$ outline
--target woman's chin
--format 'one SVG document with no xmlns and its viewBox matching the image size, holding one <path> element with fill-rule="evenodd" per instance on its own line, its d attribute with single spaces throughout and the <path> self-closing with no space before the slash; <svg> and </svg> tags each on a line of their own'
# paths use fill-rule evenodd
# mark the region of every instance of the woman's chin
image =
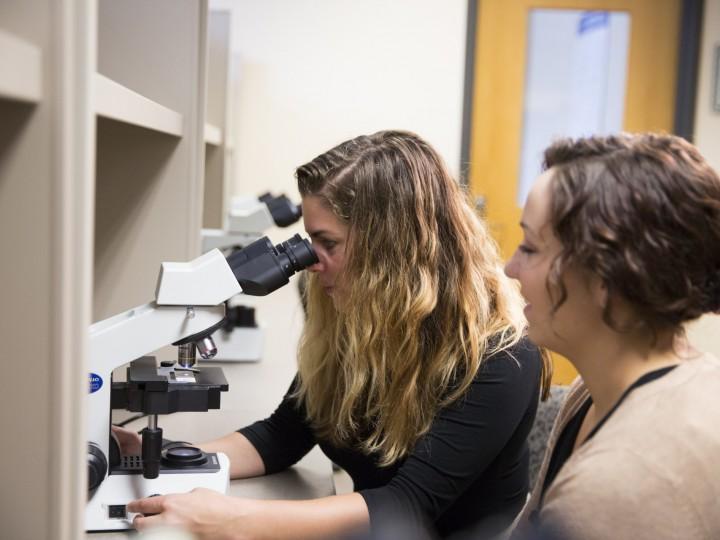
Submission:
<svg viewBox="0 0 720 540">
<path fill-rule="evenodd" d="M 546 347 L 542 332 L 538 331 L 537 327 L 528 322 L 526 330 L 527 336 L 535 345 L 542 347 Z"/>
</svg>

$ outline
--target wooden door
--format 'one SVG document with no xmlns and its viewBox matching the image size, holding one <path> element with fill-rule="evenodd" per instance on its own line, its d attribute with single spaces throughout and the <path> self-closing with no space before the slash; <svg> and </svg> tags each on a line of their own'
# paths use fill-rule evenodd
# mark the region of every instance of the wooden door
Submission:
<svg viewBox="0 0 720 540">
<path fill-rule="evenodd" d="M 524 129 L 529 109 L 526 99 L 526 90 L 530 72 L 542 80 L 544 67 L 536 64 L 531 72 L 528 60 L 536 50 L 529 48 L 529 31 L 533 40 L 544 31 L 537 28 L 538 16 L 556 13 L 563 16 L 571 12 L 586 15 L 606 13 L 623 18 L 626 22 L 627 33 L 623 64 L 622 110 L 618 119 L 618 127 L 624 131 L 672 130 L 675 101 L 675 91 L 681 0 L 479 0 L 475 57 L 473 107 L 470 156 L 470 186 L 478 201 L 482 201 L 486 218 L 505 258 L 509 258 L 522 237 L 519 225 L 523 192 L 528 186 L 519 182 L 526 168 L 522 150 L 527 147 L 527 134 Z M 563 358 L 556 358 L 554 382 L 568 383 L 577 373 Z M 558 131 L 557 136 L 574 135 Z M 551 61 L 564 62 L 559 58 Z"/>
</svg>

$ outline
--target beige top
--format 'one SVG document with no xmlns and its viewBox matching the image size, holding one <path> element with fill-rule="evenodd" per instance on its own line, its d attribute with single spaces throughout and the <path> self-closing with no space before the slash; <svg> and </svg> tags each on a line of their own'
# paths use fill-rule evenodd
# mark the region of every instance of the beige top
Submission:
<svg viewBox="0 0 720 540">
<path fill-rule="evenodd" d="M 594 436 L 574 451 L 546 492 L 541 506 L 539 499 L 552 451 L 563 428 L 576 413 L 589 394 L 579 378 L 574 382 L 553 428 L 535 489 L 519 520 L 521 529 L 531 515 L 538 510 L 541 522 L 558 526 L 566 538 L 587 540 L 626 539 L 720 539 L 720 361 L 710 354 L 685 362 L 661 378 L 634 389 Z"/>
</svg>

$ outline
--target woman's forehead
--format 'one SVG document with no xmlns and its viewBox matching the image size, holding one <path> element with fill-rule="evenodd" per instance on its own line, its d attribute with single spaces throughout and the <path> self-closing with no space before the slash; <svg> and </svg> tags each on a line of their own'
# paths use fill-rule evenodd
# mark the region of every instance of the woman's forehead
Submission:
<svg viewBox="0 0 720 540">
<path fill-rule="evenodd" d="M 550 211 L 552 178 L 554 173 L 553 169 L 549 169 L 541 174 L 536 180 L 532 187 L 526 201 L 522 214 L 522 223 L 528 228 L 539 234 L 542 228 L 550 222 Z"/>
<path fill-rule="evenodd" d="M 346 231 L 347 225 L 340 220 L 327 206 L 320 197 L 310 195 L 302 198 L 302 202 L 303 218 L 306 230 L 309 234 L 334 233 L 338 233 Z"/>
</svg>

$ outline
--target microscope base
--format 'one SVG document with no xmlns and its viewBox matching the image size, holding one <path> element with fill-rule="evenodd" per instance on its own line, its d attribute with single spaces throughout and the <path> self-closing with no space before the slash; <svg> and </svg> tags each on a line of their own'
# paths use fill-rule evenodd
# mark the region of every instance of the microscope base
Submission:
<svg viewBox="0 0 720 540">
<path fill-rule="evenodd" d="M 126 512 L 125 507 L 130 501 L 157 494 L 184 493 L 196 488 L 207 488 L 223 493 L 227 491 L 229 479 L 229 461 L 225 453 L 209 454 L 210 459 L 217 458 L 219 469 L 205 472 L 175 470 L 168 472 L 163 472 L 155 479 L 146 479 L 140 474 L 111 474 L 101 484 L 88 502 L 86 507 L 85 526 L 87 532 L 132 529 L 132 521 L 135 515 Z"/>
</svg>

